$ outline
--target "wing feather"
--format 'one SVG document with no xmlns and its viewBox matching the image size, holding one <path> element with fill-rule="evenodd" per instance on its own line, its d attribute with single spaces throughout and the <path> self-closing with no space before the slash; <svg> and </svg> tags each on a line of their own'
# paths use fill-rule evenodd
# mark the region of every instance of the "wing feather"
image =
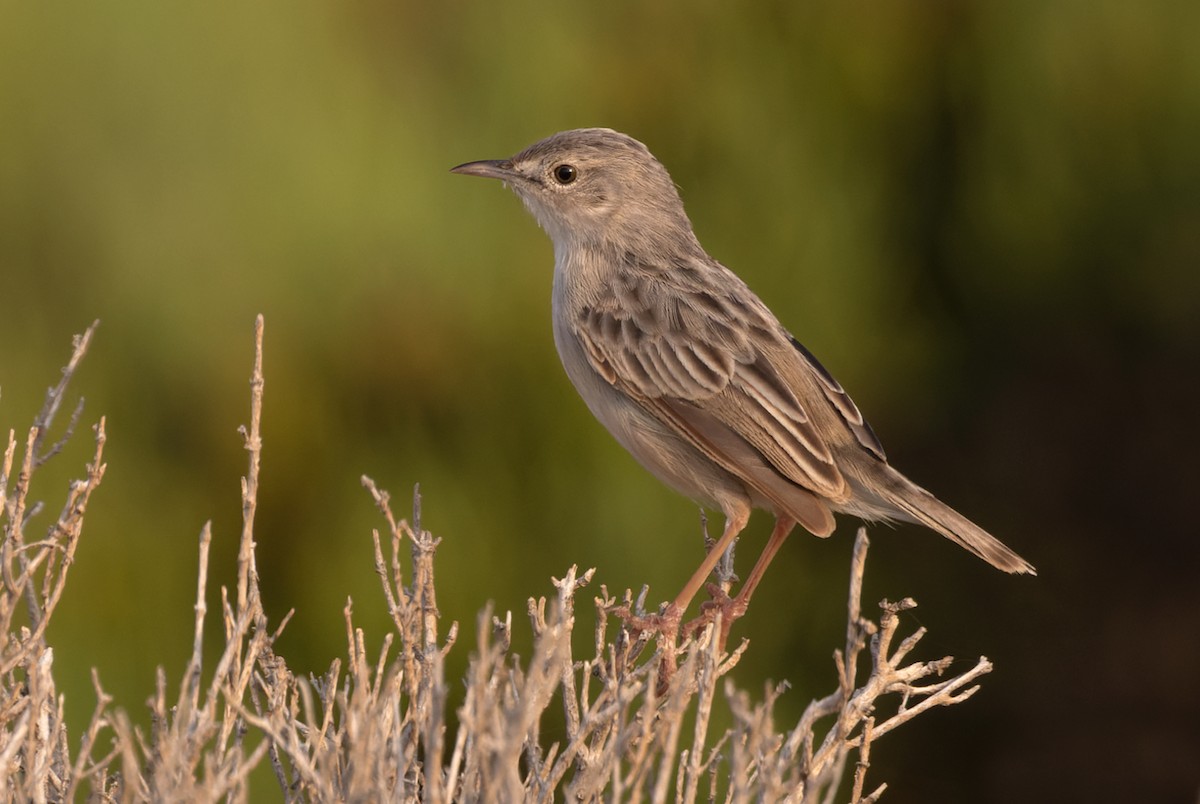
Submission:
<svg viewBox="0 0 1200 804">
<path fill-rule="evenodd" d="M 808 367 L 818 379 L 826 396 L 842 416 L 862 446 L 881 460 L 886 461 L 886 456 L 882 444 L 856 405 L 840 384 L 825 368 L 810 351 L 795 338 L 789 334 L 788 339 Z"/>
<path fill-rule="evenodd" d="M 646 406 L 651 412 L 736 476 L 758 473 L 756 485 L 774 500 L 791 484 L 836 501 L 844 501 L 850 493 L 830 447 L 801 398 L 807 390 L 807 405 L 822 394 L 866 449 L 883 454 L 853 402 L 810 354 L 792 340 L 769 312 L 735 276 L 732 293 L 718 294 L 699 284 L 707 272 L 644 272 L 626 276 L 611 298 L 583 310 L 575 326 L 592 366 L 604 379 Z M 787 482 L 782 487 L 762 480 L 765 466 Z M 758 456 L 758 466 L 749 466 L 751 453 Z"/>
</svg>

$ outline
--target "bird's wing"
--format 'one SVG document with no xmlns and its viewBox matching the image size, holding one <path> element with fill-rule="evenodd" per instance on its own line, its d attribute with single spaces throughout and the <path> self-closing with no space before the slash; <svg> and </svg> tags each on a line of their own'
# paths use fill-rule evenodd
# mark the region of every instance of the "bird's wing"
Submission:
<svg viewBox="0 0 1200 804">
<path fill-rule="evenodd" d="M 732 273 L 733 285 L 721 282 L 722 294 L 714 293 L 705 278 L 676 270 L 662 273 L 635 272 L 622 277 L 608 298 L 580 311 L 575 326 L 593 368 L 607 381 L 637 401 L 724 468 L 749 483 L 765 497 L 778 501 L 790 488 L 781 478 L 819 497 L 835 501 L 848 499 L 849 487 L 806 405 L 830 403 L 869 450 L 876 451 L 877 441 L 844 391 L 802 347 L 789 343 L 789 337 L 761 302 Z M 800 520 L 811 530 L 833 526 L 827 512 L 821 522 Z M 725 271 L 714 263 L 705 269 Z"/>
<path fill-rule="evenodd" d="M 831 403 L 853 433 L 861 446 L 883 462 L 887 460 L 882 444 L 856 405 L 840 384 L 825 368 L 810 351 L 789 333 L 787 338 L 800 357 L 804 365 L 819 381 L 824 395 Z"/>
</svg>

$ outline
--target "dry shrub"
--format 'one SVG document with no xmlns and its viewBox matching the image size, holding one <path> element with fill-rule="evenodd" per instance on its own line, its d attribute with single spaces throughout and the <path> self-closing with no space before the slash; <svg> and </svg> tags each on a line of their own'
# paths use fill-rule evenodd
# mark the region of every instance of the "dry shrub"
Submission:
<svg viewBox="0 0 1200 804">
<path fill-rule="evenodd" d="M 846 644 L 834 652 L 835 689 L 811 703 L 793 727 L 778 731 L 772 709 L 784 685 L 768 690 L 760 702 L 735 686 L 729 674 L 747 647 L 724 651 L 716 622 L 680 647 L 676 662 L 662 663 L 661 651 L 648 655 L 611 613 L 616 607 L 642 608 L 628 592 L 618 600 L 602 588 L 595 600 L 595 648 L 579 658 L 571 650 L 578 594 L 595 575 L 569 568 L 551 596 L 528 601 L 534 648 L 527 661 L 510 654 L 513 618 L 481 613 L 455 725 L 448 720 L 445 657 L 456 646 L 457 624 L 442 633 L 433 575 L 437 539 L 421 528 L 419 496 L 410 522 L 395 518 L 387 494 L 363 478 L 388 527 L 374 533 L 376 567 L 394 627 L 377 656 L 370 655 L 346 605 L 347 653 L 321 677 L 298 678 L 273 648 L 287 621 L 270 625 L 261 605 L 253 537 L 261 451 L 262 323 L 257 319 L 250 424 L 242 432 L 250 463 L 242 485 L 243 517 L 236 590 L 220 590 L 225 650 L 208 666 L 202 653 L 210 527 L 201 531 L 193 651 L 174 700 L 167 700 L 167 674 L 159 670 L 148 734 L 134 727 L 93 676 L 98 701 L 85 733 L 73 738 L 66 731 L 45 628 L 64 590 L 89 498 L 103 478 L 104 419 L 94 426 L 96 450 L 83 478 L 71 484 L 60 517 L 43 533 L 29 534 L 31 484 L 36 470 L 57 453 L 80 417 L 78 406 L 60 441 L 46 447 L 46 438 L 96 325 L 76 339 L 72 357 L 21 446 L 10 431 L 0 476 L 0 515 L 5 531 L 0 557 L 0 764 L 5 800 L 62 801 L 84 791 L 95 801 L 249 801 L 249 772 L 266 759 L 287 801 L 693 801 L 698 799 L 874 802 L 886 785 L 864 792 L 872 742 L 933 707 L 962 702 L 978 688 L 972 683 L 992 667 L 983 657 L 968 671 L 941 680 L 952 660 L 909 661 L 923 628 L 897 642 L 898 613 L 916 604 L 882 602 L 878 620 L 863 617 L 859 606 L 868 540 L 860 529 L 850 568 Z M 547 744 L 539 728 L 548 711 L 560 705 L 565 719 L 564 739 Z M 716 706 L 728 706 L 733 723 L 723 734 L 710 734 L 711 714 Z M 864 651 L 870 653 L 865 680 L 857 670 Z"/>
</svg>

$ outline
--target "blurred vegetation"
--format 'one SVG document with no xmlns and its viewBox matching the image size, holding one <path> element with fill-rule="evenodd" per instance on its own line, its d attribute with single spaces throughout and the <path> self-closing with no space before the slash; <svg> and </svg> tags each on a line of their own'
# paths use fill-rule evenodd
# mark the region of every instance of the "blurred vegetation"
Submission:
<svg viewBox="0 0 1200 804">
<path fill-rule="evenodd" d="M 1172 2 L 800 4 L 532 4 L 334 2 L 35 4 L 0 2 L 0 427 L 26 427 L 76 333 L 97 317 L 103 322 L 75 388 L 87 396 L 86 422 L 107 414 L 109 471 L 93 505 L 53 636 L 68 715 L 84 723 L 93 703 L 89 666 L 134 714 L 159 664 L 185 664 L 198 531 L 214 520 L 214 567 L 233 567 L 244 456 L 235 428 L 245 420 L 253 315 L 267 316 L 265 446 L 259 516 L 259 564 L 268 614 L 298 608 L 280 650 L 320 672 L 341 645 L 346 596 L 370 634 L 387 627 L 371 565 L 372 506 L 357 480 L 365 472 L 395 491 L 422 483 L 426 526 L 445 539 L 438 555 L 442 614 L 470 628 L 485 599 L 515 610 L 571 564 L 598 568 L 597 582 L 672 596 L 702 554 L 697 510 L 646 475 L 590 418 L 558 367 L 549 332 L 550 243 L 507 192 L 446 174 L 462 160 L 504 156 L 557 129 L 607 124 L 643 139 L 671 170 L 708 251 L 740 273 L 855 395 L 899 467 L 1002 537 L 1040 568 L 1038 580 L 1006 578 L 924 531 L 877 529 L 867 599 L 913 593 L 943 652 L 992 657 L 998 671 L 973 705 L 913 727 L 906 744 L 881 742 L 872 756 L 903 800 L 1181 799 L 1195 794 L 1200 701 L 1194 584 L 1200 549 L 1192 508 L 1200 356 L 1200 6 Z M 828 542 L 796 536 L 774 565 L 740 630 L 755 643 L 738 680 L 789 678 L 800 691 L 776 710 L 791 717 L 827 679 L 828 647 L 837 642 L 851 524 Z M 956 777 L 908 773 L 927 751 L 955 755 Z M 768 526 L 755 520 L 741 559 L 749 562 Z"/>
</svg>

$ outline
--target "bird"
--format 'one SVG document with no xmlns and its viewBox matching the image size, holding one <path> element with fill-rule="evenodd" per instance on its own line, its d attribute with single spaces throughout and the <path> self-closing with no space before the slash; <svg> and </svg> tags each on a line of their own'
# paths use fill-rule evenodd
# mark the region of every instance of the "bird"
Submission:
<svg viewBox="0 0 1200 804">
<path fill-rule="evenodd" d="M 564 370 L 591 412 L 638 462 L 671 488 L 725 516 L 724 530 L 681 592 L 662 610 L 661 621 L 674 628 L 722 555 L 744 529 L 753 509 L 767 510 L 776 518 L 765 548 L 735 598 L 725 600 L 727 622 L 743 615 L 772 558 L 797 524 L 818 537 L 830 536 L 839 512 L 870 521 L 906 521 L 930 528 L 1003 572 L 1035 575 L 1035 568 L 1006 545 L 892 467 L 877 436 L 842 386 L 779 320 L 741 278 L 708 254 L 698 241 L 674 180 L 642 142 L 609 128 L 581 128 L 554 133 L 508 158 L 467 162 L 451 169 L 453 173 L 499 180 L 514 192 L 552 240 L 554 253 L 552 297 L 553 336 Z"/>
</svg>

